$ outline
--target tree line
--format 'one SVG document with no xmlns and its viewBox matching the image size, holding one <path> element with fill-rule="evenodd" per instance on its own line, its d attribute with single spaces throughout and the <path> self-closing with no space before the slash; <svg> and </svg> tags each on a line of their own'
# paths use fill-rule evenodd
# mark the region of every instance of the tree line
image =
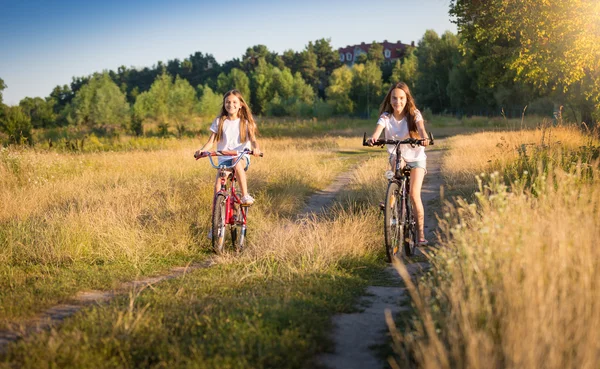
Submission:
<svg viewBox="0 0 600 369">
<path fill-rule="evenodd" d="M 427 30 L 415 47 L 403 49 L 400 58 L 392 63 L 385 60 L 382 45 L 375 43 L 351 65 L 343 64 L 328 39 L 312 41 L 300 52 L 289 50 L 279 54 L 262 45 L 250 46 L 241 57 L 219 64 L 212 55 L 197 52 L 182 61 L 177 59 L 140 69 L 124 67 L 73 79 L 70 85 L 56 86 L 47 98 L 25 98 L 15 107 L 2 105 L 2 91 L 6 86 L 0 78 L 0 130 L 11 142 L 31 142 L 31 129 L 73 125 L 100 131 L 118 127 L 139 135 L 144 132 L 144 124 L 150 120 L 159 123 L 159 131 L 166 135 L 171 126 L 179 133 L 185 132 L 187 121 L 194 116 L 212 117 L 218 112 L 222 94 L 232 88 L 240 89 L 256 115 L 307 117 L 353 116 L 374 117 L 383 96 L 392 82 L 405 81 L 411 88 L 419 108 L 429 112 L 462 115 L 519 115 L 524 111 L 549 116 L 563 106 L 570 119 L 593 125 L 600 117 L 600 22 L 597 2 L 590 0 L 573 0 L 551 5 L 533 0 L 525 0 L 522 7 L 514 7 L 509 0 L 493 0 L 485 3 L 457 0 L 451 2 L 450 12 L 458 27 L 458 35 L 448 31 L 440 36 L 433 30 Z"/>
</svg>

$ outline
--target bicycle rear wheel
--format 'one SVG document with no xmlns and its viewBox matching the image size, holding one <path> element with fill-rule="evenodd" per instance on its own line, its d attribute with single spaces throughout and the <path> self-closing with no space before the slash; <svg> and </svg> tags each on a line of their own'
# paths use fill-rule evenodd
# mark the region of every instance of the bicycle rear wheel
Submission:
<svg viewBox="0 0 600 369">
<path fill-rule="evenodd" d="M 403 243 L 404 248 L 404 252 L 407 257 L 413 256 L 415 254 L 415 250 L 418 243 L 418 235 L 417 228 L 412 205 L 407 196 L 406 198 L 406 208 L 407 210 L 404 223 L 404 230 L 405 228 Z"/>
<path fill-rule="evenodd" d="M 213 249 L 217 254 L 221 254 L 223 251 L 224 242 L 225 238 L 225 228 L 226 206 L 226 200 L 225 196 L 218 194 L 215 200 L 212 218 L 212 245 Z"/>
<path fill-rule="evenodd" d="M 404 231 L 401 224 L 403 209 L 401 209 L 402 202 L 401 199 L 401 190 L 399 184 L 394 181 L 389 183 L 386 195 L 386 200 L 384 214 L 384 238 L 386 250 L 386 254 L 388 262 L 392 262 L 393 258 L 396 257 L 400 249 L 400 243 L 403 238 Z"/>
</svg>

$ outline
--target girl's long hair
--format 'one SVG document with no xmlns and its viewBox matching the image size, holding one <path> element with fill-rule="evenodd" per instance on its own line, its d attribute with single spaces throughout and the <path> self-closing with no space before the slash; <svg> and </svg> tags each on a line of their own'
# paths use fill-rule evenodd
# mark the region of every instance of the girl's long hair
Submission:
<svg viewBox="0 0 600 369">
<path fill-rule="evenodd" d="M 394 85 L 392 85 L 385 97 L 380 107 L 379 113 L 380 117 L 383 113 L 393 114 L 393 108 L 391 104 L 391 94 L 394 89 L 400 89 L 404 91 L 406 95 L 406 103 L 404 108 L 404 112 L 407 120 L 408 126 L 409 134 L 411 138 L 420 138 L 415 118 L 416 117 L 417 109 L 414 100 L 406 83 L 402 82 L 399 82 Z"/>
<path fill-rule="evenodd" d="M 223 97 L 223 102 L 220 114 L 216 138 L 216 142 L 220 141 L 223 135 L 223 126 L 224 120 L 228 118 L 228 113 L 225 107 L 225 99 L 232 94 L 237 97 L 240 101 L 241 106 L 238 115 L 240 119 L 240 142 L 246 142 L 249 138 L 252 142 L 256 139 L 257 131 L 257 127 L 249 107 L 245 101 L 240 91 L 234 89 L 225 93 Z"/>
</svg>

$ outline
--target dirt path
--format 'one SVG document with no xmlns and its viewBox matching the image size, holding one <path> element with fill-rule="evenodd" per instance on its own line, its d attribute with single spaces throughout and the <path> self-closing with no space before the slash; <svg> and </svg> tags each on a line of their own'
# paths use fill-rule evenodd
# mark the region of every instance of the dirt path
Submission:
<svg viewBox="0 0 600 369">
<path fill-rule="evenodd" d="M 333 318 L 334 330 L 331 336 L 335 346 L 335 352 L 328 354 L 322 355 L 316 359 L 320 364 L 333 369 L 341 368 L 348 369 L 378 369 L 388 367 L 387 363 L 373 351 L 372 347 L 388 343 L 387 334 L 388 330 L 385 320 L 385 310 L 389 309 L 394 316 L 402 310 L 401 302 L 408 299 L 408 292 L 402 287 L 392 287 L 368 286 L 367 293 L 359 303 L 359 307 L 368 306 L 359 313 L 337 315 Z M 438 150 L 428 150 L 428 173 L 425 178 L 422 190 L 422 199 L 425 206 L 426 216 L 425 229 L 427 238 L 431 242 L 435 240 L 434 232 L 437 226 L 437 222 L 434 214 L 437 207 L 434 205 L 439 197 L 439 192 L 442 182 L 440 167 L 442 151 Z M 429 266 L 428 263 L 413 263 L 407 265 L 408 272 L 414 277 Z M 396 271 L 390 266 L 386 270 L 394 278 L 401 279 Z"/>
</svg>

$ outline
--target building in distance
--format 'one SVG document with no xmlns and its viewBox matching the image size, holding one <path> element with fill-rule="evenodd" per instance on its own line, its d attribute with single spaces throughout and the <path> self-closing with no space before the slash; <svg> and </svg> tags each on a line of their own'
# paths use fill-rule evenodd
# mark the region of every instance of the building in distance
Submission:
<svg viewBox="0 0 600 369">
<path fill-rule="evenodd" d="M 339 48 L 338 50 L 340 61 L 348 65 L 353 65 L 358 59 L 359 55 L 363 54 L 367 54 L 372 44 L 367 44 L 363 42 L 359 45 L 349 45 L 343 48 Z M 408 47 L 416 47 L 413 40 L 410 45 L 404 44 L 400 41 L 394 43 L 384 40 L 383 42 L 378 44 L 383 46 L 383 54 L 385 62 L 393 62 L 404 55 Z"/>
</svg>

